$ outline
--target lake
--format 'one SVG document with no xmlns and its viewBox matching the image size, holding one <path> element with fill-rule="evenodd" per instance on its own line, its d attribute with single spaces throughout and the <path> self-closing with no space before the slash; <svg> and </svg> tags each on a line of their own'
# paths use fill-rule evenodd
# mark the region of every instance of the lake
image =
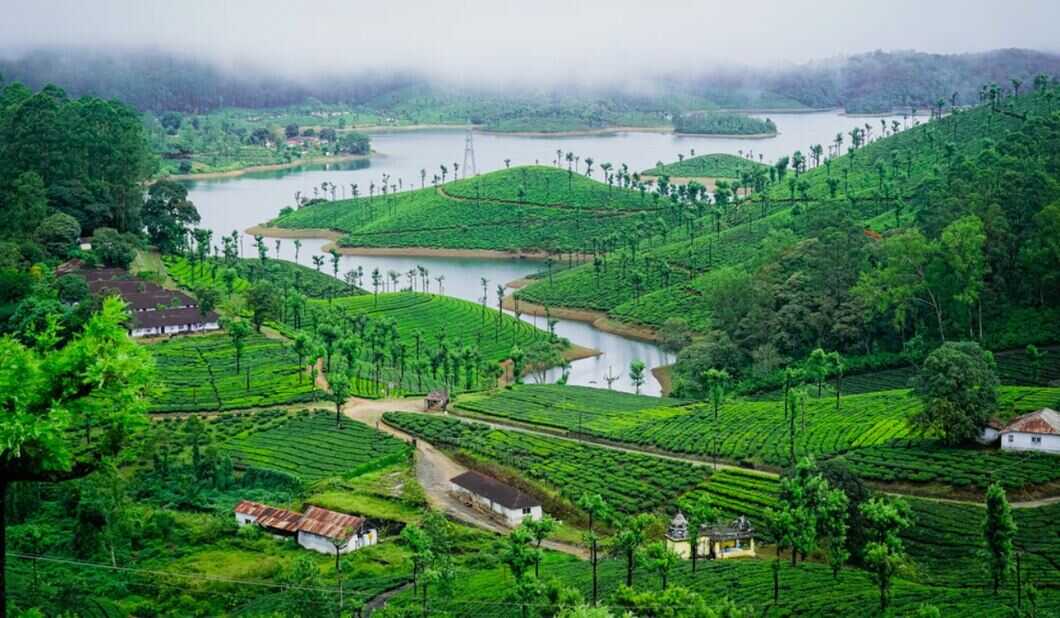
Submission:
<svg viewBox="0 0 1060 618">
<path fill-rule="evenodd" d="M 464 177 L 465 131 L 457 130 L 400 131 L 372 134 L 374 157 L 367 159 L 247 174 L 233 177 L 185 182 L 202 218 L 201 226 L 213 230 L 216 237 L 242 230 L 275 217 L 282 207 L 294 205 L 296 191 L 309 196 L 326 181 L 338 185 L 336 197 L 349 197 L 350 184 L 357 183 L 361 194 L 367 194 L 370 182 L 380 183 L 384 173 L 405 189 L 420 187 L 421 170 L 426 170 L 427 183 L 443 163 L 452 172 L 456 163 Z M 511 165 L 552 164 L 559 150 L 594 159 L 597 178 L 600 163 L 627 164 L 632 172 L 653 167 L 658 161 L 671 162 L 681 155 L 716 153 L 747 154 L 771 162 L 800 148 L 807 155 L 811 144 L 830 145 L 836 134 L 842 132 L 847 146 L 849 129 L 868 123 L 879 134 L 880 118 L 850 117 L 831 111 L 800 114 L 761 114 L 777 123 L 779 134 L 771 138 L 725 138 L 646 132 L 624 132 L 605 135 L 535 137 L 473 133 L 477 172 L 481 173 L 503 168 L 508 158 Z M 437 291 L 436 276 L 442 275 L 444 294 L 479 303 L 482 295 L 481 277 L 488 278 L 489 304 L 495 305 L 495 287 L 540 270 L 540 263 L 523 260 L 376 256 L 342 256 L 340 275 L 361 265 L 368 273 L 374 268 L 404 272 L 418 265 L 430 270 L 432 290 Z M 573 362 L 568 383 L 604 387 L 604 375 L 622 375 L 613 388 L 633 392 L 627 370 L 632 361 L 641 360 L 650 368 L 670 364 L 674 358 L 657 346 L 600 331 L 585 323 L 560 319 L 555 331 L 575 343 L 601 351 L 600 356 Z M 303 239 L 299 262 L 309 266 L 311 255 L 321 254 L 324 240 Z M 641 393 L 660 395 L 660 384 L 649 374 Z M 294 261 L 293 240 L 281 240 L 280 257 Z M 524 320 L 546 328 L 544 318 L 523 315 Z M 254 254 L 251 237 L 242 239 L 246 256 Z M 889 124 L 892 119 L 902 121 L 901 117 L 884 117 Z M 558 369 L 550 374 L 549 379 L 558 378 Z M 270 253 L 276 241 L 269 239 Z"/>
</svg>

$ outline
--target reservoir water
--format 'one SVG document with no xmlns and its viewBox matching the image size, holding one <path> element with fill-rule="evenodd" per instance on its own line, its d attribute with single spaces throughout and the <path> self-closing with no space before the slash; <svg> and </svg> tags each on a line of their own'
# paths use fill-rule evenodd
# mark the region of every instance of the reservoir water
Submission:
<svg viewBox="0 0 1060 618">
<path fill-rule="evenodd" d="M 420 186 L 421 170 L 426 170 L 427 183 L 443 163 L 451 171 L 457 163 L 463 178 L 465 135 L 460 129 L 377 133 L 372 135 L 374 155 L 371 159 L 301 167 L 222 178 L 186 181 L 191 198 L 202 216 L 201 226 L 213 230 L 216 237 L 269 221 L 284 207 L 293 205 L 296 191 L 309 196 L 325 182 L 337 184 L 336 197 L 349 196 L 350 185 L 356 182 L 364 195 L 370 182 L 380 183 L 383 173 L 406 189 Z M 848 117 L 834 111 L 799 114 L 765 114 L 777 123 L 779 135 L 765 139 L 682 136 L 666 133 L 626 132 L 604 135 L 557 137 L 535 137 L 474 133 L 474 150 L 478 173 L 502 169 L 505 165 L 552 164 L 558 150 L 594 159 L 596 171 L 601 163 L 627 164 L 631 172 L 653 167 L 657 161 L 675 161 L 679 153 L 686 156 L 716 152 L 742 153 L 771 162 L 800 148 L 808 156 L 810 144 L 830 145 L 838 132 L 844 135 L 844 148 L 849 142 L 848 130 L 869 124 L 878 136 L 881 118 Z M 488 280 L 489 305 L 495 305 L 495 287 L 540 270 L 542 264 L 526 260 L 380 256 L 343 256 L 339 276 L 361 265 L 368 273 L 374 268 L 404 272 L 418 265 L 430 270 L 432 292 L 438 290 L 437 276 L 443 276 L 442 293 L 480 303 L 483 276 Z M 600 331 L 586 323 L 560 319 L 555 331 L 574 343 L 598 350 L 601 355 L 572 363 L 569 384 L 605 387 L 604 375 L 622 375 L 613 388 L 632 392 L 634 388 L 627 375 L 630 362 L 641 359 L 650 369 L 671 363 L 674 357 L 655 345 Z M 310 256 L 321 254 L 325 240 L 304 239 L 298 261 L 310 266 Z M 280 240 L 280 258 L 295 260 L 293 240 Z M 657 396 L 662 388 L 650 374 L 640 392 Z M 545 329 L 544 318 L 523 315 L 523 319 Z M 255 253 L 249 236 L 243 242 L 246 255 Z M 895 119 L 902 122 L 900 117 L 885 117 L 888 124 Z M 275 240 L 268 240 L 271 255 Z M 559 377 L 556 369 L 549 379 Z"/>
</svg>

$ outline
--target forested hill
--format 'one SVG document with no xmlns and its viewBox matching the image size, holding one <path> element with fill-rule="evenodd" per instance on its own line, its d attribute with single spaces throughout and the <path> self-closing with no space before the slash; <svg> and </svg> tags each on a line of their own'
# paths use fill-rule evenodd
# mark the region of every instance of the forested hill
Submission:
<svg viewBox="0 0 1060 618">
<path fill-rule="evenodd" d="M 1026 50 L 1001 50 L 972 54 L 943 55 L 914 52 L 875 52 L 802 65 L 770 69 L 732 68 L 695 75 L 667 75 L 666 67 L 658 67 L 658 95 L 624 93 L 621 80 L 605 91 L 577 92 L 577 87 L 566 87 L 560 92 L 528 89 L 524 92 L 500 92 L 486 88 L 449 88 L 433 83 L 423 75 L 363 72 L 325 78 L 308 74 L 294 78 L 254 70 L 232 71 L 180 55 L 154 51 L 116 52 L 69 49 L 47 49 L 0 61 L 0 76 L 38 89 L 52 82 L 76 97 L 83 94 L 118 99 L 145 111 L 203 112 L 222 107 L 273 108 L 315 101 L 355 106 L 365 111 L 404 117 L 414 108 L 417 121 L 463 122 L 472 117 L 501 129 L 518 118 L 578 113 L 603 121 L 620 112 L 622 122 L 645 120 L 633 114 L 653 114 L 652 121 L 658 123 L 660 115 L 716 108 L 784 109 L 843 107 L 852 112 L 874 112 L 916 106 L 923 108 L 944 97 L 949 102 L 956 92 L 957 104 L 976 104 L 981 84 L 994 82 L 1011 89 L 1013 78 L 1028 84 L 1037 74 L 1060 75 L 1060 55 Z"/>
<path fill-rule="evenodd" d="M 812 107 L 843 107 L 850 113 L 874 113 L 915 106 L 931 106 L 941 97 L 951 104 L 968 105 L 980 103 L 979 92 L 983 84 L 996 83 L 1010 89 L 1016 79 L 1028 88 L 1035 75 L 1043 73 L 1050 76 L 1060 75 L 1060 56 L 1031 50 L 1005 49 L 979 53 L 944 55 L 913 52 L 875 52 L 804 65 L 792 70 L 782 71 L 769 81 L 768 89 Z"/>
<path fill-rule="evenodd" d="M 695 225 L 687 226 L 683 214 L 704 212 L 702 201 L 678 195 L 669 237 L 630 238 L 626 248 L 518 291 L 523 300 L 545 305 L 585 308 L 607 312 L 612 319 L 657 327 L 666 338 L 691 330 L 696 340 L 678 357 L 678 368 L 693 376 L 707 367 L 723 367 L 745 379 L 763 379 L 785 363 L 802 359 L 819 346 L 852 357 L 848 367 L 910 361 L 942 340 L 973 339 L 995 350 L 1060 341 L 1057 325 L 1060 260 L 1060 187 L 1055 180 L 1060 169 L 1058 89 L 1040 82 L 1017 98 L 990 91 L 991 103 L 907 128 L 852 120 L 852 132 L 838 135 L 830 150 L 845 155 L 807 158 L 800 151 L 779 161 L 768 174 L 772 180 L 755 195 L 734 207 L 730 200 L 714 201 Z M 824 145 L 806 145 L 808 152 L 825 152 Z"/>
</svg>

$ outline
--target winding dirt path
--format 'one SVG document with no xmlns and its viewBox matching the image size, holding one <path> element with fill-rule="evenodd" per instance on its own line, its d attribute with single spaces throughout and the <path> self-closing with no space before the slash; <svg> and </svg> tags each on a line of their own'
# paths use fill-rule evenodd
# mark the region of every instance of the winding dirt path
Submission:
<svg viewBox="0 0 1060 618">
<path fill-rule="evenodd" d="M 466 416 L 460 412 L 448 414 L 448 418 L 465 422 L 475 422 L 485 424 L 495 429 L 518 432 L 591 445 L 616 451 L 640 454 L 688 463 L 696 466 L 711 467 L 716 464 L 707 459 L 618 444 L 596 439 L 583 439 L 555 432 L 537 429 L 525 425 L 488 420 L 478 416 Z M 420 400 L 398 399 L 377 401 L 357 400 L 359 404 L 347 405 L 346 414 L 405 440 L 411 440 L 410 436 L 379 421 L 384 411 L 424 412 Z M 424 441 L 418 439 L 418 443 L 424 450 L 426 459 L 432 460 L 439 470 L 443 469 L 455 476 L 466 469 Z M 427 483 L 435 482 L 435 492 L 440 492 L 442 502 L 454 505 L 457 509 L 474 513 L 447 495 L 448 477 L 431 478 L 427 471 L 420 477 L 420 456 L 417 460 L 417 476 L 427 490 Z M 899 497 L 913 498 L 940 503 L 981 507 L 983 502 L 891 492 L 882 489 L 883 493 Z M 1028 509 L 1060 503 L 1060 495 L 1038 499 L 1010 502 L 1011 508 Z M 730 463 L 717 462 L 717 469 L 747 471 L 747 469 Z M 755 468 L 754 473 L 779 479 L 779 473 Z M 496 523 L 487 518 L 483 518 L 490 524 L 489 529 L 496 529 Z M 357 416 L 367 414 L 368 421 Z"/>
<path fill-rule="evenodd" d="M 479 528 L 506 535 L 512 530 L 478 511 L 467 507 L 449 494 L 449 479 L 464 472 L 468 469 L 454 461 L 447 455 L 424 440 L 416 438 L 415 468 L 417 479 L 424 489 L 431 506 L 458 520 Z M 408 442 L 412 441 L 413 437 L 382 422 L 382 414 L 388 411 L 425 412 L 422 399 L 397 399 L 375 400 L 352 398 L 344 404 L 343 412 L 347 417 L 373 427 Z M 584 559 L 588 559 L 588 552 L 582 547 L 556 541 L 547 540 L 542 544 L 545 548 L 569 554 Z"/>
</svg>

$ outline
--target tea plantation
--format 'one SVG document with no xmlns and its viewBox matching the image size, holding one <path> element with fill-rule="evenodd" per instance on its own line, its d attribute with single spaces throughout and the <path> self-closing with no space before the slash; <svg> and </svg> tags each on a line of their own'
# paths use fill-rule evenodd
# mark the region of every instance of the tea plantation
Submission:
<svg viewBox="0 0 1060 618">
<path fill-rule="evenodd" d="M 288 228 L 322 228 L 342 231 L 348 235 L 339 242 L 344 246 L 383 247 L 424 247 L 524 251 L 587 249 L 593 241 L 602 241 L 612 234 L 631 229 L 659 207 L 649 195 L 590 179 L 580 174 L 552 167 L 531 166 L 498 171 L 442 185 L 382 196 L 316 203 L 284 214 L 272 221 L 271 225 Z"/>
<path fill-rule="evenodd" d="M 278 471 L 309 481 L 335 476 L 353 476 L 394 463 L 408 455 L 408 447 L 399 440 L 360 423 L 346 420 L 337 428 L 334 414 L 323 411 L 306 411 L 290 417 L 285 422 L 229 440 L 224 446 L 237 465 Z"/>
<path fill-rule="evenodd" d="M 921 403 L 906 389 L 842 397 L 838 410 L 832 397 L 809 397 L 795 420 L 795 456 L 813 455 L 819 459 L 841 455 L 858 475 L 873 481 L 929 482 L 983 489 L 996 478 L 1010 489 L 1021 489 L 1060 480 L 1060 468 L 1048 454 L 1017 455 L 992 449 L 948 449 L 939 447 L 933 439 L 910 428 L 906 419 Z M 708 459 L 716 456 L 723 460 L 782 468 L 790 462 L 790 424 L 784 420 L 784 407 L 780 401 L 736 400 L 724 403 L 715 422 L 712 409 L 706 405 L 645 407 L 629 409 L 603 403 L 609 400 L 621 401 L 626 397 L 599 390 L 592 396 L 596 403 L 581 403 L 576 396 L 559 400 L 554 406 L 541 405 L 523 393 L 538 393 L 533 386 L 476 398 L 458 404 L 474 414 L 528 423 L 573 433 L 577 432 L 625 444 Z M 1056 407 L 1060 401 L 1060 388 L 1002 387 L 1001 406 L 1007 416 L 1044 407 Z"/>
<path fill-rule="evenodd" d="M 750 172 L 755 169 L 768 170 L 768 166 L 763 163 L 740 156 L 724 153 L 712 153 L 683 159 L 683 160 L 650 168 L 641 172 L 642 175 L 658 176 L 667 175 L 673 177 L 706 178 L 739 179 L 742 173 Z"/>
<path fill-rule="evenodd" d="M 240 363 L 240 371 L 236 371 L 234 348 L 229 337 L 222 333 L 209 335 L 181 337 L 146 346 L 155 359 L 162 392 L 153 400 L 151 412 L 180 412 L 237 409 L 300 402 L 314 401 L 318 396 L 309 377 L 304 375 L 296 357 L 282 342 L 254 334 L 246 340 Z"/>
<path fill-rule="evenodd" d="M 674 500 L 703 479 L 706 471 L 691 464 L 644 455 L 618 451 L 557 438 L 552 438 L 513 431 L 495 430 L 484 424 L 411 413 L 389 412 L 384 415 L 385 422 L 440 447 L 458 450 L 516 469 L 529 478 L 545 482 L 572 503 L 585 492 L 601 494 L 616 511 L 628 514 L 653 511 L 673 504 Z"/>
</svg>

